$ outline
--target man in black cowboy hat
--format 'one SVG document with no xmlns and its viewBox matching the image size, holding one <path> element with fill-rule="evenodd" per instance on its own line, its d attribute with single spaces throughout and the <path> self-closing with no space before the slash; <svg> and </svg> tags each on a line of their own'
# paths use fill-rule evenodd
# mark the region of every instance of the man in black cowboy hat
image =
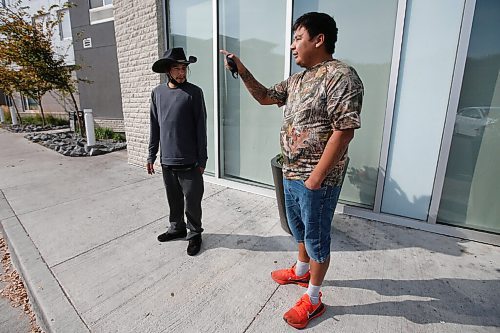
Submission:
<svg viewBox="0 0 500 333">
<path fill-rule="evenodd" d="M 150 113 L 150 130 L 149 153 L 147 161 L 147 174 L 155 174 L 154 163 L 160 145 L 160 160 L 170 213 L 169 219 L 170 225 L 167 231 L 158 236 L 159 242 L 164 242 L 187 237 L 189 244 L 187 250 L 188 255 L 195 255 L 200 251 L 202 240 L 201 235 L 203 231 L 201 219 L 202 215 L 201 203 L 204 190 L 203 175 L 207 160 L 206 109 L 202 89 L 195 85 L 188 82 L 186 77 L 188 65 L 197 61 L 196 57 L 190 56 L 187 61 L 183 48 L 171 48 L 166 51 L 163 57 L 155 62 L 152 67 L 153 72 L 167 74 L 168 82 L 159 85 L 152 91 Z M 186 214 L 187 223 L 183 220 Z"/>
</svg>

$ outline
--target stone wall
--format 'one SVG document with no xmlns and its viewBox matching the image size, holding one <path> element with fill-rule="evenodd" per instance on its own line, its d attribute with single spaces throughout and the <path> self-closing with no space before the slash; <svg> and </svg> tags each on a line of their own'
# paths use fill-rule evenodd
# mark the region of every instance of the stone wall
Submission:
<svg viewBox="0 0 500 333">
<path fill-rule="evenodd" d="M 124 120 L 124 127 L 127 139 L 128 163 L 140 166 L 146 165 L 149 132 L 149 111 L 151 90 L 160 83 L 160 75 L 152 72 L 151 65 L 159 58 L 159 54 L 163 52 L 163 29 L 162 6 L 161 1 L 153 0 L 134 1 L 116 0 L 112 2 L 115 8 L 114 15 L 116 40 Z"/>
</svg>

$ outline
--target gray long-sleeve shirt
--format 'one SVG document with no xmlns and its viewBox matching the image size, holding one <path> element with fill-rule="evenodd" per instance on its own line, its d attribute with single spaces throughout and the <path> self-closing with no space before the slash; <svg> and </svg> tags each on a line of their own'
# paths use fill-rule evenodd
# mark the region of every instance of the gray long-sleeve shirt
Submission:
<svg viewBox="0 0 500 333">
<path fill-rule="evenodd" d="M 176 88 L 169 88 L 167 84 L 161 84 L 152 91 L 150 113 L 150 134 L 148 163 L 154 163 L 160 145 L 161 148 L 160 155 L 160 164 L 173 166 L 180 165 L 191 165 L 196 163 L 201 167 L 206 168 L 207 156 L 206 111 L 202 89 L 191 83 L 187 82 Z"/>
</svg>

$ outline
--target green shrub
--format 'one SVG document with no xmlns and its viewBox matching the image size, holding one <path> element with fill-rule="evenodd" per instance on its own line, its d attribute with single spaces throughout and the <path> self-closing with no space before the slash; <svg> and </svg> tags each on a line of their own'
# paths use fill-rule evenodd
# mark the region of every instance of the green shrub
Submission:
<svg viewBox="0 0 500 333">
<path fill-rule="evenodd" d="M 69 120 L 64 118 L 56 117 L 55 117 L 51 115 L 47 115 L 46 118 L 46 124 L 57 126 L 68 126 L 69 124 Z"/>
<path fill-rule="evenodd" d="M 45 118 L 45 124 L 47 125 L 60 126 L 69 125 L 69 120 L 57 117 L 53 117 L 55 116 L 49 114 Z M 42 118 L 40 114 L 36 114 L 32 115 L 24 116 L 22 118 L 22 123 L 26 125 L 30 124 L 31 125 L 42 125 Z"/>
<path fill-rule="evenodd" d="M 114 132 L 111 128 L 103 127 L 99 127 L 95 128 L 95 134 L 96 140 L 112 140 L 120 142 L 124 142 L 125 138 L 124 134 Z"/>
<path fill-rule="evenodd" d="M 95 136 L 97 140 L 101 140 L 110 139 L 112 138 L 113 130 L 109 128 L 103 127 L 96 127 L 95 130 Z"/>
<path fill-rule="evenodd" d="M 25 116 L 21 117 L 23 125 L 42 125 L 42 119 L 40 114 L 37 114 L 33 115 Z"/>
<path fill-rule="evenodd" d="M 125 142 L 126 140 L 125 135 L 122 133 L 116 133 L 116 131 L 113 135 L 112 139 L 115 141 L 120 142 Z"/>
<path fill-rule="evenodd" d="M 2 111 L 0 112 L 4 112 L 5 123 L 7 124 L 11 124 L 12 122 L 11 114 L 10 111 Z"/>
<path fill-rule="evenodd" d="M 97 127 L 94 129 L 95 135 L 96 140 L 100 140 L 107 139 L 105 136 L 106 129 L 107 128 Z"/>
</svg>

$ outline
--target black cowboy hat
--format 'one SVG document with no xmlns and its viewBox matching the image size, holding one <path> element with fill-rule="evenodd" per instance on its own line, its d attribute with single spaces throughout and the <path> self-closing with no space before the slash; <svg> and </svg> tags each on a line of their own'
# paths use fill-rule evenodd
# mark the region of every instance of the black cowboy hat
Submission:
<svg viewBox="0 0 500 333">
<path fill-rule="evenodd" d="M 164 53 L 163 57 L 155 62 L 152 67 L 152 70 L 157 73 L 165 73 L 168 65 L 174 63 L 179 63 L 188 65 L 197 61 L 197 58 L 191 55 L 187 61 L 183 48 L 179 47 L 169 49 Z"/>
</svg>

